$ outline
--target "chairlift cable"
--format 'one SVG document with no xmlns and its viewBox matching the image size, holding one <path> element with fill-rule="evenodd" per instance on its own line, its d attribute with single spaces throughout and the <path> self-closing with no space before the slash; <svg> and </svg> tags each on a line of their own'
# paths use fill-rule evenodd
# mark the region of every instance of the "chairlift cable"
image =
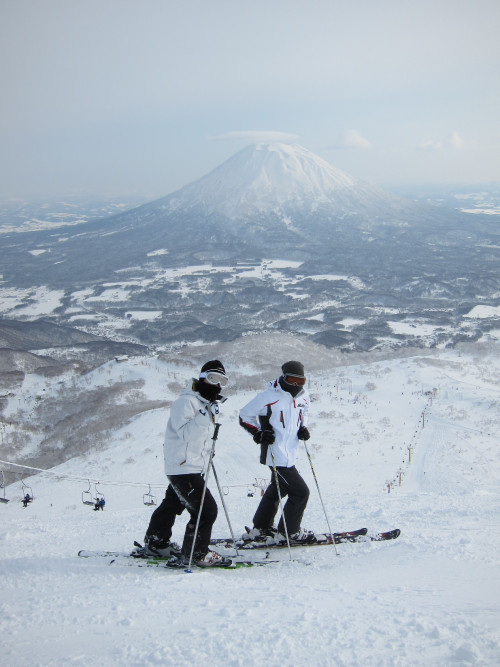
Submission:
<svg viewBox="0 0 500 667">
<path fill-rule="evenodd" d="M 9 466 L 21 469 L 19 472 L 12 470 L 7 471 L 11 474 L 16 475 L 23 475 L 22 471 L 30 471 L 34 474 L 38 474 L 51 478 L 64 481 L 69 481 L 89 484 L 89 489 L 83 493 L 89 493 L 91 484 L 105 486 L 128 487 L 139 488 L 148 487 L 149 491 L 145 496 L 149 496 L 152 489 L 158 489 L 163 490 L 166 484 L 152 484 L 148 482 L 135 482 L 108 480 L 93 478 L 86 476 L 80 476 L 62 473 L 53 472 L 53 471 L 32 466 L 29 466 L 8 461 L 0 460 L 0 465 Z M 224 485 L 224 489 L 237 488 L 247 488 L 252 487 L 261 488 L 260 484 L 253 482 L 249 484 Z M 4 488 L 3 484 L 0 488 Z"/>
<path fill-rule="evenodd" d="M 106 480 L 88 477 L 89 476 L 82 477 L 74 475 L 53 472 L 49 470 L 39 468 L 0 460 L 0 464 L 11 466 L 25 470 L 33 471 L 42 475 L 46 475 L 55 479 L 80 482 L 89 482 L 95 484 L 106 486 L 142 487 L 146 486 L 151 488 L 164 489 L 166 484 L 151 484 L 148 482 L 123 482 L 111 480 Z M 20 475 L 22 472 L 8 471 L 12 474 Z"/>
</svg>

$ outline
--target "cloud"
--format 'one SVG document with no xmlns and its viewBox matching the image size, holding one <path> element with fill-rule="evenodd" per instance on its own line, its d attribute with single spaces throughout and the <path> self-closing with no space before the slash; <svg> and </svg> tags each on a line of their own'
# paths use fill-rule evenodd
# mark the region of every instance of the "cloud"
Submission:
<svg viewBox="0 0 500 667">
<path fill-rule="evenodd" d="M 453 131 L 451 135 L 448 136 L 444 139 L 439 141 L 431 140 L 426 141 L 420 144 L 418 148 L 422 150 L 433 151 L 439 151 L 447 149 L 453 149 L 457 150 L 461 149 L 464 145 L 464 140 L 462 139 L 457 131 Z"/>
<path fill-rule="evenodd" d="M 356 130 L 352 129 L 346 133 L 344 139 L 344 143 L 345 147 L 351 148 L 362 149 L 370 149 L 371 145 L 369 141 L 362 136 Z"/>
<path fill-rule="evenodd" d="M 356 130 L 350 129 L 334 144 L 328 147 L 334 149 L 356 149 L 367 150 L 372 148 L 371 143 L 365 138 Z"/>
<path fill-rule="evenodd" d="M 293 141 L 299 138 L 299 135 L 283 132 L 275 131 L 246 130 L 248 131 L 231 131 L 219 135 L 208 137 L 208 141 L 222 141 L 229 140 L 244 141 L 249 143 L 272 142 L 288 142 Z"/>
<path fill-rule="evenodd" d="M 421 150 L 428 151 L 438 151 L 443 150 L 444 146 L 443 142 L 438 142 L 429 140 L 419 144 L 418 148 Z"/>
<path fill-rule="evenodd" d="M 463 140 L 459 135 L 457 131 L 454 131 L 451 135 L 451 136 L 447 138 L 447 141 L 448 145 L 455 149 L 459 149 L 463 147 L 464 142 Z"/>
</svg>

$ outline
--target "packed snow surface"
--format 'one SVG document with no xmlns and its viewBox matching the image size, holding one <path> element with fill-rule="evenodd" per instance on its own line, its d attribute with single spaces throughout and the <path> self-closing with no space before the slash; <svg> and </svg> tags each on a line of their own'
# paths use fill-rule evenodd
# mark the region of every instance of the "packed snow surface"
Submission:
<svg viewBox="0 0 500 667">
<path fill-rule="evenodd" d="M 111 435 L 106 447 L 24 480 L 35 496 L 26 509 L 20 503 L 24 488 L 19 480 L 4 490 L 9 503 L 0 505 L 0 657 L 5 667 L 87 665 L 111 666 L 180 665 L 283 666 L 500 665 L 500 459 L 498 455 L 500 358 L 497 342 L 454 350 L 426 351 L 415 356 L 333 368 L 309 375 L 312 403 L 310 452 L 329 521 L 334 531 L 366 527 L 372 532 L 400 527 L 402 536 L 393 542 L 352 544 L 333 546 L 293 549 L 291 562 L 285 549 L 271 554 L 281 562 L 251 569 L 183 572 L 123 566 L 104 559 L 79 559 L 79 549 L 127 550 L 143 538 L 153 508 L 142 502 L 150 493 L 160 500 L 165 488 L 161 445 L 168 409 L 151 411 Z M 247 374 L 248 359 L 237 368 L 226 367 L 233 379 L 225 408 L 214 462 L 235 533 L 250 523 L 269 471 L 258 463 L 258 449 L 237 423 L 238 411 L 270 377 Z M 177 365 L 173 362 L 131 358 L 107 370 L 143 376 L 150 398 L 173 399 L 195 370 Z M 306 454 L 302 451 L 297 465 L 312 490 L 303 526 L 326 532 L 326 520 Z M 220 509 L 213 535 L 230 534 L 213 475 L 209 483 Z M 105 494 L 106 510 L 97 512 L 81 501 L 86 490 Z M 186 515 L 175 524 L 174 538 L 181 542 Z"/>
</svg>

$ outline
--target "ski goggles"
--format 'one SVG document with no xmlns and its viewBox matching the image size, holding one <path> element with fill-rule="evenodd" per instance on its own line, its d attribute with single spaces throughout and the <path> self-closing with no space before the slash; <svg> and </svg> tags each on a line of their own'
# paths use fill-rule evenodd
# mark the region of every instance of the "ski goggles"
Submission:
<svg viewBox="0 0 500 667">
<path fill-rule="evenodd" d="M 306 377 L 287 374 L 287 375 L 282 376 L 284 377 L 284 381 L 288 384 L 299 386 L 304 386 L 306 383 Z"/>
<path fill-rule="evenodd" d="M 227 376 L 220 372 L 214 371 L 209 371 L 200 373 L 200 379 L 206 379 L 207 382 L 212 385 L 218 385 L 222 387 L 226 386 L 228 382 Z"/>
</svg>

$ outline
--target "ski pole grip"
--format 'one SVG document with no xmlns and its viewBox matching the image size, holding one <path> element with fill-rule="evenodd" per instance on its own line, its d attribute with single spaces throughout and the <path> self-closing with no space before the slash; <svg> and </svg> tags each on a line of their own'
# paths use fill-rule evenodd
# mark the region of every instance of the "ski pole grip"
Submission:
<svg viewBox="0 0 500 667">
<path fill-rule="evenodd" d="M 264 465 L 266 464 L 267 457 L 268 445 L 266 444 L 261 444 L 260 463 Z"/>
<path fill-rule="evenodd" d="M 215 423 L 215 427 L 213 437 L 212 439 L 215 441 L 218 437 L 218 433 L 221 425 L 220 423 Z"/>
<path fill-rule="evenodd" d="M 264 429 L 273 430 L 270 424 L 270 420 L 268 416 L 259 416 L 259 421 L 262 431 L 266 430 Z M 264 465 L 266 464 L 268 448 L 269 444 L 267 443 L 261 443 L 260 463 Z"/>
</svg>

